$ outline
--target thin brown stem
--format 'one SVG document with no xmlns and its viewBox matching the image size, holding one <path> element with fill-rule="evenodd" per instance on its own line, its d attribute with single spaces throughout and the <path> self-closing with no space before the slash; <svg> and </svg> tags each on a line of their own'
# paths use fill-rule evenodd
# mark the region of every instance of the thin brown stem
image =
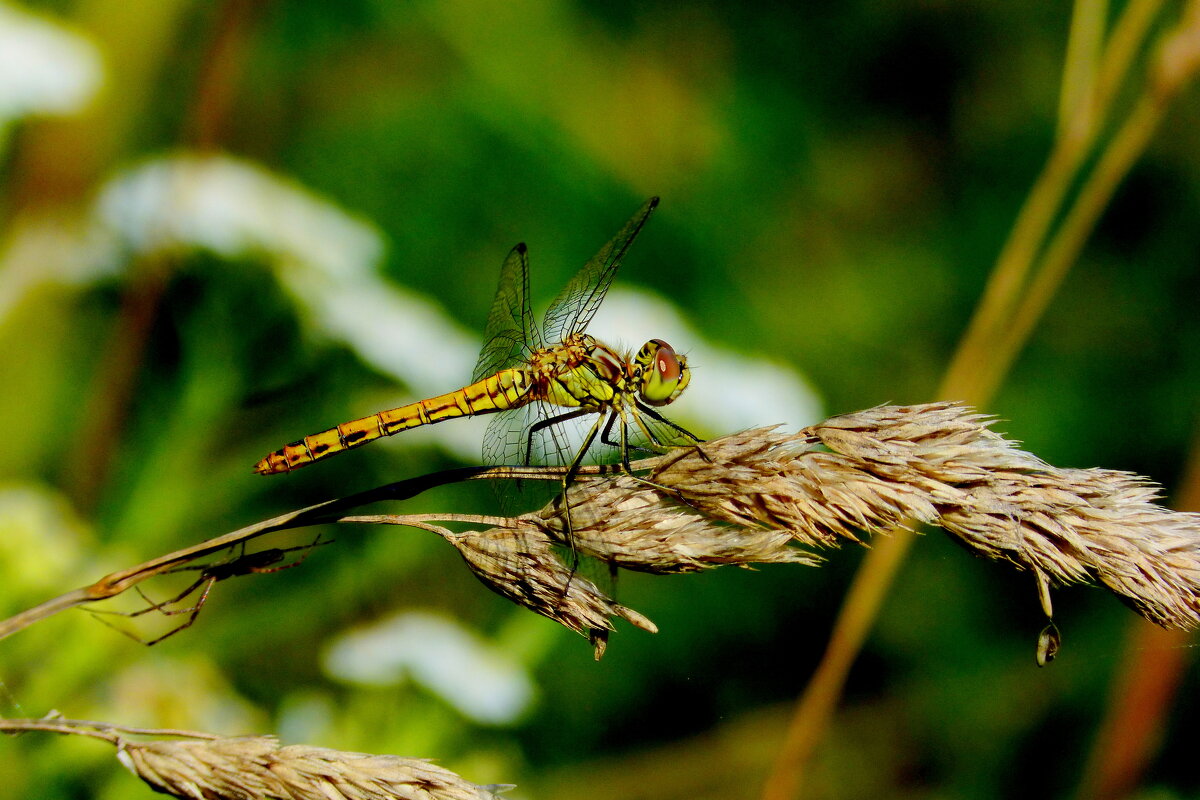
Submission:
<svg viewBox="0 0 1200 800">
<path fill-rule="evenodd" d="M 173 256 L 150 255 L 137 258 L 128 271 L 130 276 L 122 290 L 121 307 L 116 320 L 101 350 L 86 398 L 76 444 L 64 468 L 77 504 L 87 508 L 95 504 L 107 479 L 113 453 L 119 443 L 134 401 L 137 381 L 158 315 L 158 309 L 176 267 Z M 180 132 L 182 142 L 210 150 L 218 145 L 218 136 L 228 115 L 232 96 L 244 65 L 244 51 L 253 6 L 245 0 L 226 0 L 208 33 L 206 53 L 190 98 L 187 125 L 194 130 Z"/>
<path fill-rule="evenodd" d="M 960 399 L 976 405 L 987 405 L 996 377 L 979 369 L 990 363 L 993 346 L 1010 322 L 1046 237 L 1093 143 L 1109 115 L 1118 89 L 1127 76 L 1135 55 L 1143 49 L 1150 26 L 1162 7 L 1162 0 L 1132 0 L 1119 17 L 1104 49 L 1092 102 L 1076 102 L 1073 107 L 1074 119 L 1060 123 L 1059 130 L 1069 133 L 1058 138 L 1017 217 L 1012 230 L 994 266 L 983 295 L 945 375 L 937 397 Z"/>
<path fill-rule="evenodd" d="M 1075 202 L 1050 241 L 1037 271 L 1005 332 L 993 344 L 993 353 L 979 379 L 978 392 L 986 397 L 993 394 L 1048 307 L 1070 268 L 1077 260 L 1089 236 L 1120 183 L 1144 151 L 1165 113 L 1166 106 L 1159 97 L 1147 93 L 1109 142 L 1095 168 L 1083 186 Z"/>
<path fill-rule="evenodd" d="M 1161 117 L 1170 95 L 1185 82 L 1173 73 L 1148 89 L 1114 137 L 1050 241 L 1040 265 L 1036 258 L 1072 185 L 1109 113 L 1118 89 L 1127 76 L 1135 54 L 1141 51 L 1151 24 L 1161 6 L 1160 0 L 1133 0 L 1126 7 L 1105 48 L 1092 102 L 1077 98 L 1060 109 L 1075 116 L 1059 124 L 1060 134 L 1041 174 L 1037 178 L 996 263 L 980 303 L 947 370 L 937 396 L 985 406 L 1073 262 L 1116 186 L 1146 146 Z M 854 581 L 819 667 L 799 700 L 785 742 L 764 791 L 763 800 L 789 800 L 797 795 L 804 769 L 830 721 L 853 662 L 912 543 L 913 531 L 898 528 L 871 550 Z M 1086 3 L 1077 3 L 1076 14 L 1097 12 Z M 1072 27 L 1085 28 L 1093 23 L 1076 18 Z M 1080 81 L 1092 74 L 1084 69 Z"/>
<path fill-rule="evenodd" d="M 493 527 L 513 527 L 512 519 L 508 517 L 454 513 L 444 513 L 442 514 L 402 515 L 390 514 L 345 516 L 338 518 L 336 522 L 345 523 L 386 524 L 402 526 L 413 526 L 427 529 L 426 524 L 437 522 L 456 522 Z"/>
<path fill-rule="evenodd" d="M 764 800 L 788 800 L 796 795 L 808 757 L 816 748 L 842 694 L 849 671 L 862 647 L 892 582 L 912 543 L 912 535 L 895 535 L 897 530 L 891 535 L 879 537 L 872 548 L 873 558 L 865 560 L 844 602 L 822 659 L 800 698 L 788 726 L 781 753 L 793 757 L 777 759 L 763 793 Z"/>
<path fill-rule="evenodd" d="M 1107 0 L 1075 0 L 1068 40 L 1058 115 L 1058 137 L 1086 136 L 1088 131 L 1093 127 L 1096 79 L 1098 75 L 1108 8 Z"/>
<path fill-rule="evenodd" d="M 0 639 L 65 610 L 85 604 L 112 598 L 148 579 L 204 557 L 253 540 L 269 533 L 315 525 L 349 520 L 343 512 L 366 504 L 388 500 L 406 500 L 434 487 L 467 480 L 561 480 L 564 469 L 555 467 L 469 467 L 449 470 L 389 484 L 280 515 L 107 575 L 87 586 L 70 591 L 0 622 Z M 583 467 L 577 472 L 584 477 L 613 473 L 613 468 L 606 466 Z M 633 463 L 634 469 L 648 469 L 672 457 L 661 456 Z"/>
<path fill-rule="evenodd" d="M 0 730 L 9 733 L 16 733 L 36 731 L 49 732 L 70 735 L 79 735 L 103 740 L 115 744 L 119 743 L 120 737 L 112 733 L 76 727 L 69 724 L 64 724 L 65 721 L 39 720 L 0 720 Z"/>
<path fill-rule="evenodd" d="M 74 735 L 82 735 L 105 740 L 115 744 L 121 741 L 120 734 L 160 737 L 176 737 L 192 739 L 213 740 L 222 738 L 214 734 L 178 729 L 146 728 L 119 725 L 100 721 L 57 718 L 43 718 L 41 719 L 0 719 L 0 732 L 15 733 L 30 731 L 40 731 Z"/>
</svg>

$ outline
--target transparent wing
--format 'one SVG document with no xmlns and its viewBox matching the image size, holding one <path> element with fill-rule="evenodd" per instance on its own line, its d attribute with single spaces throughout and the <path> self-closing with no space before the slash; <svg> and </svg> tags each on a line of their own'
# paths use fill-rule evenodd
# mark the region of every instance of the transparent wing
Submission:
<svg viewBox="0 0 1200 800">
<path fill-rule="evenodd" d="M 526 464 L 560 466 L 571 463 L 582 443 L 582 434 L 578 433 L 579 426 L 595 424 L 596 414 L 588 414 L 581 418 L 547 426 L 540 424 L 565 410 L 539 402 L 497 413 L 489 423 L 484 439 L 483 454 L 484 462 L 489 465 L 522 465 Z M 503 513 L 510 514 L 527 512 L 543 506 L 559 493 L 562 485 L 553 481 L 521 480 L 501 480 L 494 482 Z"/>
<path fill-rule="evenodd" d="M 498 413 L 491 420 L 484 439 L 484 462 L 490 465 L 539 465 L 566 466 L 577 457 L 593 427 L 599 421 L 601 426 L 581 461 L 582 464 L 614 464 L 622 462 L 622 447 L 627 448 L 630 462 L 662 453 L 671 447 L 695 445 L 698 441 L 691 433 L 651 409 L 647 412 L 633 408 L 628 408 L 625 422 L 618 416 L 605 432 L 609 414 L 588 413 L 572 418 L 544 424 L 570 411 L 542 403 L 532 404 Z M 528 512 L 549 502 L 561 489 L 555 481 L 503 480 L 495 483 L 502 510 L 507 514 Z"/>
<path fill-rule="evenodd" d="M 528 465 L 565 466 L 572 463 L 583 447 L 588 432 L 600 417 L 596 412 L 555 406 L 544 402 L 535 402 L 501 412 L 492 417 L 485 434 L 483 450 L 484 462 L 490 465 Z M 507 480 L 496 482 L 503 510 L 508 513 L 532 510 L 549 501 L 560 491 L 561 485 L 552 481 Z M 594 463 L 586 457 L 583 463 Z"/>
<path fill-rule="evenodd" d="M 567 465 L 574 459 L 589 431 L 599 418 L 596 413 L 588 413 L 575 418 L 544 426 L 538 425 L 567 410 L 539 402 L 501 412 L 494 417 L 485 436 L 484 453 L 485 462 L 493 465 L 522 464 Z M 535 511 L 545 506 L 561 494 L 562 486 L 557 480 L 493 480 L 502 513 L 509 516 Z M 575 581 L 586 578 L 611 597 L 616 597 L 616 572 L 614 568 L 593 558 L 581 558 L 581 549 L 557 541 L 555 549 Z M 594 449 L 589 451 L 584 463 L 593 463 Z M 530 437 L 530 429 L 537 427 L 536 431 Z M 575 509 L 572 514 L 583 513 Z"/>
<path fill-rule="evenodd" d="M 489 314 L 483 338 L 484 342 L 472 378 L 473 383 L 502 369 L 525 361 L 530 350 L 541 346 L 541 339 L 529 307 L 529 283 L 527 246 L 521 242 L 511 250 L 502 265 L 498 287 Z"/>
<path fill-rule="evenodd" d="M 583 331 L 594 315 L 610 285 L 623 257 L 658 203 L 660 198 L 652 197 L 642 206 L 609 243 L 604 246 L 570 281 L 550 306 L 544 318 L 543 332 L 548 343 L 562 342 L 571 333 Z"/>
<path fill-rule="evenodd" d="M 525 444 L 529 427 L 546 416 L 548 406 L 540 401 L 497 413 L 490 420 L 483 440 L 483 459 L 485 464 L 492 466 L 517 466 L 525 464 Z M 531 463 L 539 463 L 537 457 L 529 459 Z"/>
<path fill-rule="evenodd" d="M 484 437 L 483 456 L 487 465 L 529 465 L 566 466 L 575 459 L 582 447 L 587 433 L 597 420 L 599 414 L 556 406 L 542 402 L 534 402 L 497 413 L 491 418 Z M 595 463 L 587 458 L 581 463 Z M 570 415 L 575 414 L 571 419 L 559 419 Z"/>
</svg>

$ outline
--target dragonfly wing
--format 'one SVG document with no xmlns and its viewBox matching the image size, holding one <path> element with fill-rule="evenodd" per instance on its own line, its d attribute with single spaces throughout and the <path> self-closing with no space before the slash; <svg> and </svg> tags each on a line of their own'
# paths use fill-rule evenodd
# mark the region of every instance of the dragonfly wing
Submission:
<svg viewBox="0 0 1200 800">
<path fill-rule="evenodd" d="M 551 305 L 545 315 L 543 329 L 547 342 L 556 343 L 564 340 L 572 333 L 583 331 L 600 305 L 626 252 L 659 202 L 659 198 L 651 197 L 625 225 L 570 281 Z"/>
<path fill-rule="evenodd" d="M 478 381 L 505 368 L 524 361 L 531 349 L 541 347 L 541 339 L 530 309 L 529 293 L 528 255 L 526 244 L 520 243 L 511 250 L 502 265 L 498 287 L 489 314 L 484 334 L 484 342 L 471 381 Z"/>
<path fill-rule="evenodd" d="M 484 438 L 483 453 L 484 463 L 495 466 L 537 464 L 560 465 L 564 456 L 555 450 L 553 445 L 547 450 L 545 436 L 536 434 L 530 439 L 530 429 L 549 416 L 551 408 L 543 403 L 533 403 L 499 413 L 490 421 Z M 554 481 L 510 480 L 494 481 L 502 511 L 507 514 L 516 514 L 531 511 L 550 501 L 562 487 Z"/>
<path fill-rule="evenodd" d="M 588 429 L 596 423 L 596 414 L 590 414 L 548 425 L 539 425 L 567 410 L 539 402 L 500 412 L 489 424 L 484 447 L 485 462 L 494 465 L 512 465 L 535 464 L 565 466 L 575 458 Z M 531 512 L 546 506 L 562 493 L 562 483 L 557 480 L 506 479 L 493 481 L 502 513 L 509 516 Z M 555 548 L 574 580 L 588 579 L 610 597 L 616 597 L 616 574 L 613 568 L 592 558 L 581 558 L 581 549 L 557 541 Z M 575 515 L 584 513 L 580 508 L 569 512 Z M 531 439 L 529 431 L 536 427 Z"/>
<path fill-rule="evenodd" d="M 547 425 L 552 419 L 571 414 L 573 410 L 538 402 L 499 412 L 490 420 L 484 439 L 483 456 L 486 465 L 513 465 L 566 466 L 572 462 L 578 454 L 588 429 L 594 424 L 598 415 L 591 413 L 576 414 L 574 419 L 562 419 Z"/>
<path fill-rule="evenodd" d="M 541 413 L 542 403 L 534 403 L 497 413 L 489 422 L 483 441 L 483 462 L 490 466 L 519 466 L 525 464 L 524 449 L 525 432 L 529 424 L 528 420 Z"/>
</svg>

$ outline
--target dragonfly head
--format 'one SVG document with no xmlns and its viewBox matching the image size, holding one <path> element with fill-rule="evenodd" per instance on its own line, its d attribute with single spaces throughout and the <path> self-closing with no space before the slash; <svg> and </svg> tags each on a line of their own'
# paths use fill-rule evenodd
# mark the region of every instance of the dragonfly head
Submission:
<svg viewBox="0 0 1200 800">
<path fill-rule="evenodd" d="M 642 346 L 634 361 L 636 370 L 640 380 L 639 391 L 642 400 L 650 406 L 662 406 L 673 402 L 687 386 L 690 379 L 690 371 L 687 366 L 685 357 L 676 353 L 670 345 L 659 339 L 653 339 Z"/>
</svg>

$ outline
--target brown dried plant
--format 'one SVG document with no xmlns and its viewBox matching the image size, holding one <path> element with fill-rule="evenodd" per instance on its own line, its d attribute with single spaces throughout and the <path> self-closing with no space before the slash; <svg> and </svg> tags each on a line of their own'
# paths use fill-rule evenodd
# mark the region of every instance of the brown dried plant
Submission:
<svg viewBox="0 0 1200 800">
<path fill-rule="evenodd" d="M 673 489 L 696 510 L 727 522 L 789 531 L 800 543 L 830 545 L 861 530 L 873 533 L 922 523 L 937 525 L 978 555 L 1000 560 L 1059 584 L 1097 580 L 1151 620 L 1165 627 L 1191 628 L 1200 623 L 1200 515 L 1176 512 L 1155 504 L 1158 487 L 1140 476 L 1108 469 L 1059 469 L 1026 452 L 988 428 L 989 419 L 958 403 L 938 403 L 916 406 L 884 406 L 832 418 L 790 436 L 765 428 L 705 443 L 703 453 L 680 451 L 649 472 L 648 479 Z"/>
<path fill-rule="evenodd" d="M 0 720 L 0 731 L 15 733 L 43 731 L 102 739 L 116 746 L 119 761 L 154 790 L 185 800 L 474 800 L 498 800 L 497 793 L 513 787 L 509 785 L 477 785 L 424 759 L 357 753 L 304 745 L 281 746 L 275 738 L 266 736 L 222 737 L 187 731 L 125 728 L 96 722 L 50 718 L 23 720 Z"/>
<path fill-rule="evenodd" d="M 1200 621 L 1200 517 L 1156 506 L 1157 487 L 1139 476 L 1108 469 L 1059 469 L 1020 449 L 989 428 L 989 419 L 958 403 L 937 403 L 913 406 L 884 406 L 832 418 L 791 435 L 769 427 L 745 431 L 634 463 L 637 476 L 602 467 L 585 468 L 566 494 L 537 511 L 511 518 L 468 515 L 348 515 L 346 510 L 372 501 L 406 498 L 432 485 L 463 479 L 559 478 L 552 469 L 456 471 L 391 485 L 288 514 L 115 574 L 0 623 L 0 637 L 63 608 L 109 598 L 154 576 L 273 531 L 325 522 L 407 525 L 435 532 L 456 548 L 474 574 L 493 591 L 590 639 L 600 657 L 616 617 L 653 632 L 651 620 L 616 601 L 578 569 L 572 554 L 598 560 L 613 572 L 623 569 L 659 574 L 768 563 L 819 564 L 808 548 L 829 547 L 899 527 L 939 526 L 975 553 L 1032 572 L 1049 615 L 1049 585 L 1098 580 L 1147 618 L 1165 627 L 1192 628 Z M 250 573 L 219 562 L 202 571 L 206 593 L 219 578 Z M 485 526 L 463 531 L 450 530 L 445 521 Z"/>
<path fill-rule="evenodd" d="M 830 548 L 867 534 L 936 524 L 975 553 L 1032 573 L 1049 616 L 1049 585 L 1097 580 L 1149 619 L 1165 627 L 1192 628 L 1200 621 L 1200 515 L 1173 512 L 1155 504 L 1157 489 L 1144 478 L 1108 469 L 1059 469 L 1022 450 L 989 428 L 990 420 L 959 403 L 937 403 L 914 406 L 884 406 L 836 417 L 791 434 L 769 427 L 749 430 L 634 463 L 634 476 L 608 467 L 587 467 L 564 495 L 539 510 L 515 517 L 465 515 L 349 515 L 348 510 L 373 501 L 404 499 L 435 485 L 461 479 L 561 479 L 561 470 L 464 469 L 402 482 L 293 512 L 116 573 L 0 623 L 0 638 L 61 610 L 112 597 L 151 578 L 236 547 L 237 558 L 203 565 L 192 588 L 205 594 L 227 577 L 272 572 L 290 548 L 246 553 L 245 544 L 268 532 L 328 522 L 403 525 L 433 531 L 454 546 L 477 578 L 494 591 L 589 638 L 599 659 L 617 617 L 653 633 L 657 628 L 645 616 L 619 603 L 576 568 L 572 555 L 597 560 L 610 568 L 664 574 L 767 563 L 818 564 L 810 548 Z M 119 745 L 123 762 L 158 790 L 186 798 L 490 798 L 494 787 L 478 787 L 423 761 L 296 746 L 282 747 L 268 737 L 218 738 L 190 733 L 185 741 L 129 742 L 101 723 L 73 723 Z M 62 721 L 0 721 L 0 730 L 62 730 Z M 1049 660 L 1058 644 L 1055 629 L 1047 628 L 1038 644 L 1042 659 Z M 166 603 L 152 603 L 150 610 L 172 613 L 168 605 L 189 603 L 186 592 Z M 190 626 L 204 598 L 181 611 Z M 458 532 L 443 525 L 451 522 L 475 526 Z"/>
<path fill-rule="evenodd" d="M 282 746 L 272 737 L 252 736 L 205 740 L 161 741 L 121 744 L 119 759 L 142 780 L 158 791 L 178 797 L 200 800 L 239 800 L 253 798 L 283 798 L 297 800 L 492 800 L 498 787 L 474 785 L 450 771 L 422 759 L 348 752 L 305 745 Z"/>
<path fill-rule="evenodd" d="M 355 520 L 429 526 L 458 548 L 471 570 L 491 589 L 590 638 L 600 657 L 614 616 L 650 631 L 657 630 L 645 617 L 615 601 L 564 564 L 555 543 L 618 568 L 661 574 L 692 571 L 725 564 L 818 563 L 812 554 L 796 546 L 827 547 L 900 527 L 939 526 L 971 551 L 1032 573 L 1049 616 L 1049 585 L 1098 581 L 1149 619 L 1165 627 L 1192 628 L 1200 621 L 1200 515 L 1174 512 L 1154 503 L 1158 489 L 1143 477 L 1108 469 L 1059 469 L 1022 450 L 989 428 L 989 419 L 958 403 L 938 403 L 915 406 L 884 406 L 833 418 L 790 435 L 768 428 L 748 430 L 645 461 L 645 476 L 597 475 L 579 481 L 561 498 L 532 514 L 497 520 L 495 528 L 458 533 L 402 516 L 359 517 Z M 564 508 L 569 508 L 572 536 L 566 537 Z"/>
</svg>

